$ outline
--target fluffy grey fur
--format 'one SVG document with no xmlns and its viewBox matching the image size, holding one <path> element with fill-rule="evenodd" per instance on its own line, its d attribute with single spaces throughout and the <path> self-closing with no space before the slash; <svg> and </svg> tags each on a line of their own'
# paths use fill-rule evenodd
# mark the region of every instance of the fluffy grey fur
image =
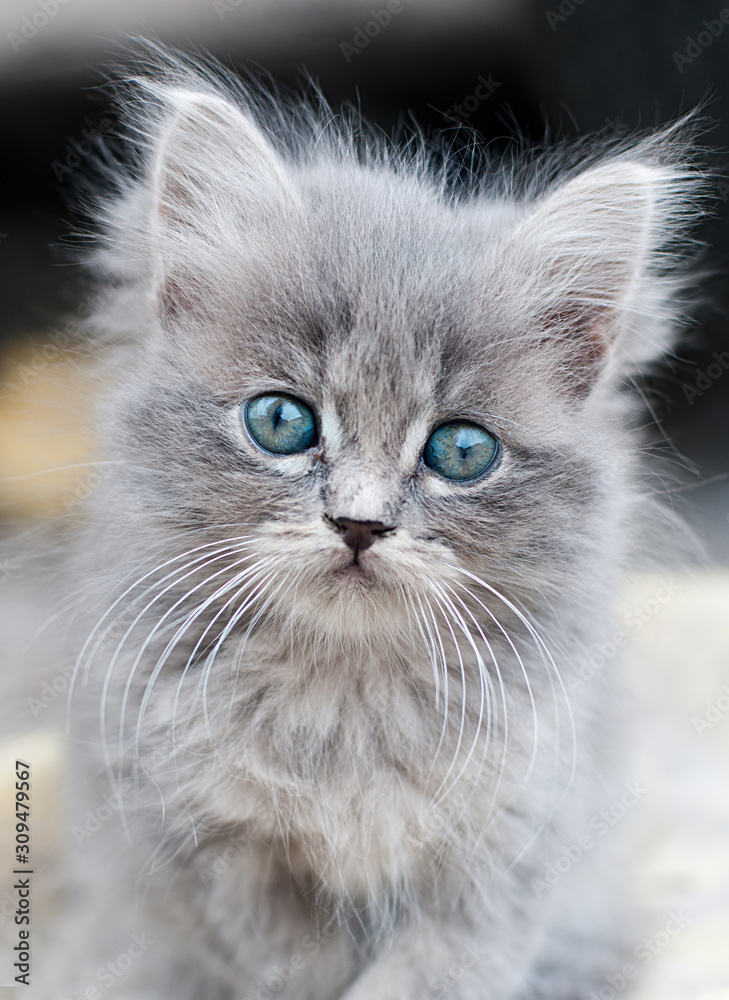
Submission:
<svg viewBox="0 0 729 1000">
<path fill-rule="evenodd" d="M 164 56 L 132 83 L 131 138 L 139 154 L 102 207 L 104 242 L 96 263 L 113 294 L 95 320 L 113 350 L 115 383 L 102 422 L 107 466 L 81 568 L 96 591 L 73 685 L 71 723 L 89 761 L 96 746 L 112 783 L 91 777 L 76 822 L 115 791 L 123 822 L 82 838 L 80 887 L 60 947 L 34 997 L 79 997 L 92 986 L 125 1000 L 388 1000 L 576 1000 L 614 968 L 616 863 L 596 850 L 548 893 L 535 888 L 561 844 L 575 842 L 592 814 L 619 796 L 621 732 L 614 719 L 612 682 L 575 683 L 577 670 L 612 632 L 612 602 L 643 499 L 622 384 L 669 348 L 689 277 L 680 263 L 701 180 L 673 131 L 596 151 L 592 146 L 499 167 L 464 191 L 451 182 L 450 160 L 436 170 L 423 146 L 399 152 L 318 110 L 292 110 L 185 60 Z M 241 420 L 241 403 L 269 389 L 307 400 L 320 422 L 320 443 L 302 455 L 274 456 L 255 446 Z M 433 428 L 456 417 L 487 426 L 502 444 L 496 470 L 474 481 L 450 482 L 422 464 L 423 447 Z M 381 521 L 394 529 L 359 555 L 359 567 L 329 518 Z M 98 970 L 127 950 L 134 935 L 147 934 L 123 973 L 102 984 Z"/>
</svg>

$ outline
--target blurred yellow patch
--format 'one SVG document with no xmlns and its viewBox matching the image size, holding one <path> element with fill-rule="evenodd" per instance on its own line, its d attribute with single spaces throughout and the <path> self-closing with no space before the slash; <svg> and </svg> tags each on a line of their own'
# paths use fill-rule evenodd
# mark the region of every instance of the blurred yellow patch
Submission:
<svg viewBox="0 0 729 1000">
<path fill-rule="evenodd" d="M 84 366 L 79 359 L 50 342 L 13 345 L 4 352 L 0 372 L 0 511 L 11 514 L 50 513 L 71 508 L 91 492 L 99 476 L 92 465 L 96 448 L 90 426 L 97 383 L 88 365 Z"/>
</svg>

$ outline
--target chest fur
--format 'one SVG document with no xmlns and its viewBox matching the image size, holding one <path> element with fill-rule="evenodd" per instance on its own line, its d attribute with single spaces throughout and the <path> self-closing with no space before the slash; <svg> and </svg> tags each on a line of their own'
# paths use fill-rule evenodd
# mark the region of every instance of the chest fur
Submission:
<svg viewBox="0 0 729 1000">
<path fill-rule="evenodd" d="M 213 786 L 213 810 L 224 822 L 242 822 L 262 845 L 283 849 L 296 879 L 321 881 L 334 892 L 356 898 L 378 887 L 420 878 L 425 870 L 437 868 L 447 852 L 484 818 L 488 801 L 488 761 L 483 762 L 481 751 L 467 759 L 476 734 L 472 720 L 443 719 L 433 707 L 405 685 L 385 684 L 365 690 L 362 685 L 341 685 L 300 690 L 297 697 L 261 694 L 241 724 L 238 737 L 227 742 L 222 766 L 228 775 Z"/>
</svg>

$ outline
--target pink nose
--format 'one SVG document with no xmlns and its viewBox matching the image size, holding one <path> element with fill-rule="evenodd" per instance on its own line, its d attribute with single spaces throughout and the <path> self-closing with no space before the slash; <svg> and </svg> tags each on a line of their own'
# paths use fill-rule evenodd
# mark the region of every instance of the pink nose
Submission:
<svg viewBox="0 0 729 1000">
<path fill-rule="evenodd" d="M 370 547 L 378 536 L 394 531 L 394 528 L 377 521 L 361 521 L 344 518 L 333 518 L 333 523 L 341 534 L 344 542 L 356 553 Z"/>
</svg>

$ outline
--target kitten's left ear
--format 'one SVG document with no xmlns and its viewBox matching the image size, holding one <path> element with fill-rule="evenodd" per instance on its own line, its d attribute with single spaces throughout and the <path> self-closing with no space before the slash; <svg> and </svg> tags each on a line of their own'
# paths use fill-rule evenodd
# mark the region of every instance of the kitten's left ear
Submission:
<svg viewBox="0 0 729 1000">
<path fill-rule="evenodd" d="M 512 272 L 520 283 L 514 294 L 529 312 L 523 318 L 545 349 L 553 351 L 561 370 L 579 392 L 589 388 L 605 368 L 613 345 L 632 329 L 637 335 L 627 348 L 633 360 L 660 353 L 667 345 L 650 342 L 655 331 L 651 309 L 665 304 L 667 286 L 665 276 L 666 251 L 697 212 L 691 196 L 698 184 L 693 171 L 618 157 L 588 169 L 554 189 L 530 207 L 508 242 L 507 256 L 514 254 Z M 663 280 L 660 296 L 654 295 Z M 648 338 L 640 344 L 641 334 Z"/>
<path fill-rule="evenodd" d="M 162 317 L 172 318 L 186 309 L 193 308 L 218 270 L 231 260 L 243 243 L 255 252 L 255 244 L 270 236 L 271 224 L 279 224 L 297 207 L 297 197 L 281 159 L 255 122 L 223 97 L 213 94 L 166 87 L 160 95 L 168 114 L 155 143 L 151 167 L 151 200 L 149 224 L 158 301 Z"/>
</svg>

